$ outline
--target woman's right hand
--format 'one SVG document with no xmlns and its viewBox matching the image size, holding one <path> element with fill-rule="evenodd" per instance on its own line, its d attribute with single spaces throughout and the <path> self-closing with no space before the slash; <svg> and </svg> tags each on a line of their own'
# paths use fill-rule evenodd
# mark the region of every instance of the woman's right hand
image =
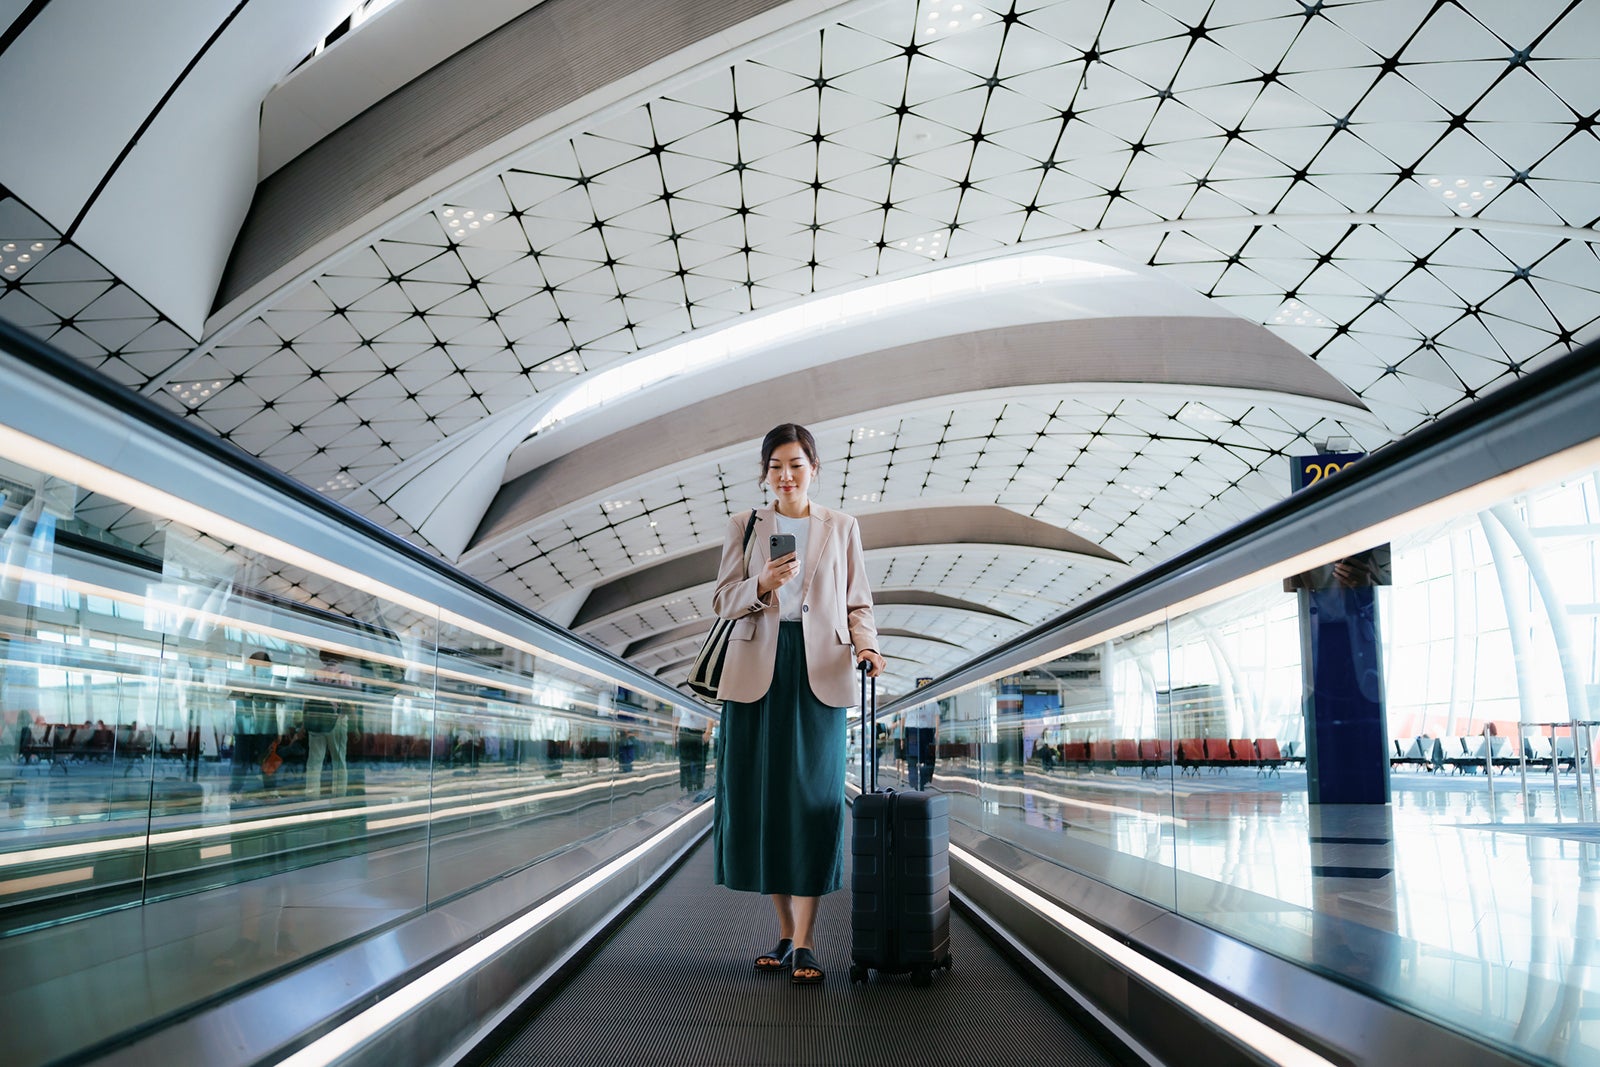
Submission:
<svg viewBox="0 0 1600 1067">
<path fill-rule="evenodd" d="M 758 594 L 763 596 L 792 580 L 798 572 L 799 566 L 796 553 L 791 553 L 767 562 L 758 576 Z"/>
</svg>

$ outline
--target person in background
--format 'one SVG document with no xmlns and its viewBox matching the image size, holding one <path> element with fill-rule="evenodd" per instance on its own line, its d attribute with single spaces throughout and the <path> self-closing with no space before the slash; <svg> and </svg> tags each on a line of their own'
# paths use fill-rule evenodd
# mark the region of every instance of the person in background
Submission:
<svg viewBox="0 0 1600 1067">
<path fill-rule="evenodd" d="M 938 724 L 939 718 L 937 705 L 933 702 L 923 702 L 905 713 L 905 754 L 909 788 L 916 790 L 927 789 L 931 782 L 935 766 Z"/>
<path fill-rule="evenodd" d="M 325 690 L 352 690 L 356 684 L 348 671 L 345 656 L 325 648 L 319 654 L 320 666 L 312 675 L 313 687 L 325 691 L 307 697 L 303 706 L 303 723 L 306 733 L 307 755 L 305 792 L 308 797 L 319 797 L 321 789 L 321 771 L 325 755 L 332 758 L 332 796 L 346 796 L 348 785 L 348 769 L 346 753 L 350 714 L 348 702 Z"/>
<path fill-rule="evenodd" d="M 278 711 L 279 698 L 268 689 L 272 683 L 271 657 L 266 651 L 258 650 L 252 653 L 245 662 L 250 684 L 231 693 L 234 709 L 233 749 L 231 760 L 231 791 L 236 794 L 267 790 L 268 783 L 263 770 L 263 762 L 274 739 L 279 733 Z"/>
<path fill-rule="evenodd" d="M 712 731 L 712 719 L 685 704 L 678 704 L 676 713 L 677 744 L 679 763 L 679 781 L 680 789 L 687 792 L 698 792 L 704 789 L 707 747 Z"/>
</svg>

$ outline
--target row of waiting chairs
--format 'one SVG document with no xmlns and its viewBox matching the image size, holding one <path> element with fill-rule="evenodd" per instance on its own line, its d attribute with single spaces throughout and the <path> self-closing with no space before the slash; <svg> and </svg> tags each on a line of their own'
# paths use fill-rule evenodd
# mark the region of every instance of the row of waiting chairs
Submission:
<svg viewBox="0 0 1600 1067">
<path fill-rule="evenodd" d="M 1065 742 L 1057 747 L 1057 757 L 1064 767 L 1106 770 L 1133 767 L 1149 775 L 1162 767 L 1177 765 L 1183 773 L 1198 774 L 1201 767 L 1221 772 L 1230 767 L 1250 767 L 1262 774 L 1275 773 L 1287 762 L 1300 761 L 1293 751 L 1284 752 L 1275 738 L 1251 739 L 1185 738 L 1177 741 L 1126 739 L 1075 742 Z"/>
<path fill-rule="evenodd" d="M 1391 768 L 1420 767 L 1430 772 L 1450 768 L 1458 772 L 1474 773 L 1488 762 L 1499 771 L 1519 765 L 1524 759 L 1529 766 L 1538 769 L 1573 770 L 1580 760 L 1572 737 L 1566 736 L 1552 739 L 1542 736 L 1524 736 L 1523 741 L 1523 759 L 1518 758 L 1513 737 L 1446 736 L 1438 738 L 1400 738 L 1392 741 Z"/>
</svg>

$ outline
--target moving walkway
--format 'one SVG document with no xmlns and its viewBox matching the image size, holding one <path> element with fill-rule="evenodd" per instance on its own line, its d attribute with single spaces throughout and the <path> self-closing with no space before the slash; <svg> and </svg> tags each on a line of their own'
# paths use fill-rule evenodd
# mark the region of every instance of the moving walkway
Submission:
<svg viewBox="0 0 1600 1067">
<path fill-rule="evenodd" d="M 1596 806 L 1593 782 L 1553 761 L 1549 777 L 1459 776 L 1448 795 L 1395 787 L 1388 805 L 1319 805 L 1307 799 L 1317 760 L 1272 777 L 1180 774 L 1180 766 L 1043 765 L 1028 755 L 1047 730 L 1068 743 L 1186 738 L 1170 693 L 1206 691 L 1203 714 L 1224 717 L 1218 737 L 1253 737 L 1301 666 L 1272 637 L 1295 624 L 1283 580 L 1385 541 L 1405 561 L 1490 516 L 1595 498 L 1600 364 L 1589 350 L 1545 369 L 942 678 L 882 713 L 938 705 L 940 754 L 932 786 L 952 795 L 954 889 L 963 916 L 956 970 L 922 991 L 891 979 L 851 988 L 843 947 L 823 948 L 831 979 L 814 999 L 747 971 L 760 902 L 713 894 L 705 875 L 711 769 L 684 768 L 674 745 L 682 695 L 21 335 L 5 332 L 0 443 L 13 535 L 3 562 L 4 707 L 49 722 L 170 730 L 185 743 L 70 762 L 66 775 L 29 763 L 7 765 L 8 819 L 0 824 L 0 980 L 10 1062 L 414 1063 L 536 1059 L 540 1062 L 952 1062 L 981 1047 L 1000 1062 L 1322 1062 L 1583 1063 L 1600 1049 L 1592 973 Z M 230 751 L 241 691 L 271 696 L 278 734 L 291 734 L 322 651 L 352 664 L 343 792 L 335 776 L 269 782 Z M 1012 698 L 1053 688 L 1050 711 L 1011 718 Z M 1098 649 L 1097 695 L 1062 669 Z M 830 937 L 845 929 L 843 895 L 828 900 Z M 252 650 L 272 657 L 268 678 L 250 672 Z"/>
</svg>

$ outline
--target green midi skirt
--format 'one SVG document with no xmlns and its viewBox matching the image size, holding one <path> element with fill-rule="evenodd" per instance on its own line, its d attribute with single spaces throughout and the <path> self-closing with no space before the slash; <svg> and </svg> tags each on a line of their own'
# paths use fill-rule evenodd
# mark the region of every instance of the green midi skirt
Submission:
<svg viewBox="0 0 1600 1067">
<path fill-rule="evenodd" d="M 753 703 L 724 701 L 722 722 L 717 737 L 717 773 L 713 827 L 714 881 L 737 891 L 818 897 L 841 888 L 845 813 L 844 788 L 846 754 L 845 709 L 820 704 L 809 687 L 802 627 L 797 621 L 780 623 L 773 682 L 765 697 Z"/>
</svg>

